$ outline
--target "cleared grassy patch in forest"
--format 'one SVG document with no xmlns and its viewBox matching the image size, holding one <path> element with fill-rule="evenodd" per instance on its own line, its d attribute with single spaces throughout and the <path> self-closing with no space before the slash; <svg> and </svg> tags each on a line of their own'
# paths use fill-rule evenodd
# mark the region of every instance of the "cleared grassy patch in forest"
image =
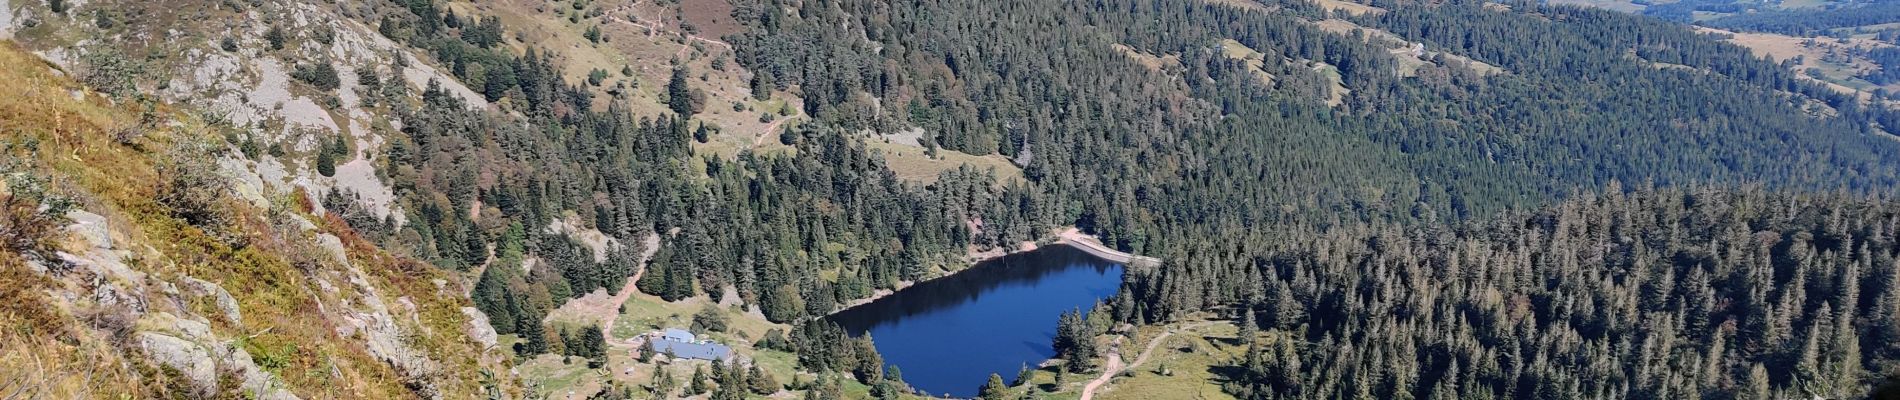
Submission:
<svg viewBox="0 0 1900 400">
<path fill-rule="evenodd" d="M 1831 2 L 1830 0 L 1784 0 L 1779 3 L 1782 9 L 1794 9 L 1817 8 L 1824 6 Z"/>
<path fill-rule="evenodd" d="M 935 157 L 927 156 L 922 148 L 872 139 L 867 141 L 867 149 L 884 155 L 890 169 L 902 180 L 929 184 L 936 181 L 942 172 L 952 170 L 967 164 L 981 170 L 988 169 L 994 171 L 999 183 L 1022 179 L 1022 170 L 1002 155 L 991 155 L 977 156 L 945 149 L 938 149 Z"/>
<path fill-rule="evenodd" d="M 597 88 L 596 107 L 618 104 L 628 107 L 634 115 L 651 116 L 669 113 L 667 86 L 675 62 L 688 68 L 689 87 L 705 94 L 704 105 L 693 118 L 721 129 L 715 140 L 731 139 L 710 149 L 712 153 L 730 157 L 773 123 L 761 118 L 761 113 L 778 113 L 788 102 L 795 116 L 801 104 L 795 95 L 781 91 L 772 93 L 770 101 L 754 100 L 748 85 L 753 75 L 734 61 L 732 49 L 719 37 L 743 30 L 730 16 L 732 6 L 724 0 L 693 0 L 667 6 L 652 1 L 610 0 L 586 2 L 580 11 L 565 3 L 512 0 L 491 3 L 448 3 L 461 15 L 496 15 L 520 42 L 511 41 L 518 52 L 533 48 L 537 51 L 556 55 L 569 83 L 586 84 L 589 74 L 598 70 L 607 73 Z M 596 43 L 586 37 L 590 29 L 597 29 L 603 39 Z M 545 48 L 548 43 L 569 44 L 564 47 Z"/>
<path fill-rule="evenodd" d="M 1245 356 L 1246 345 L 1234 335 L 1239 331 L 1233 324 L 1218 323 L 1189 330 L 1178 331 L 1163 340 L 1146 361 L 1126 371 L 1113 379 L 1104 391 L 1098 391 L 1098 400 L 1139 400 L 1167 398 L 1232 399 L 1232 396 L 1222 391 L 1219 382 L 1225 378 L 1214 372 L 1219 368 L 1231 365 Z M 1124 351 L 1137 353 L 1153 338 L 1168 330 L 1170 326 L 1146 326 L 1138 329 L 1138 334 L 1125 343 Z M 1188 322 L 1171 324 L 1178 327 Z M 1135 355 L 1126 356 L 1132 361 Z"/>
<path fill-rule="evenodd" d="M 1767 57 L 1781 63 L 1799 56 L 1801 62 L 1792 68 L 1802 77 L 1821 82 L 1835 91 L 1848 94 L 1862 94 L 1863 99 L 1869 98 L 1861 92 L 1883 87 L 1889 91 L 1900 90 L 1900 83 L 1878 86 L 1857 77 L 1862 73 L 1882 67 L 1860 53 L 1855 49 L 1871 49 L 1889 47 L 1893 45 L 1866 38 L 1851 38 L 1845 39 L 1826 37 L 1806 38 L 1772 33 L 1738 32 L 1709 28 L 1696 28 L 1702 32 L 1728 36 L 1727 41 L 1747 48 L 1758 57 Z"/>
<path fill-rule="evenodd" d="M 1274 82 L 1274 76 L 1261 68 L 1265 65 L 1264 54 L 1233 39 L 1225 39 L 1221 42 L 1223 54 L 1228 58 L 1245 61 L 1251 71 L 1263 84 L 1271 86 Z"/>
<path fill-rule="evenodd" d="M 1412 41 L 1382 29 L 1366 27 L 1348 20 L 1334 18 L 1313 22 L 1316 26 L 1329 32 L 1349 36 L 1357 32 L 1363 32 L 1367 42 L 1387 49 L 1398 61 L 1398 73 L 1402 76 L 1415 76 L 1420 68 L 1439 64 L 1440 59 L 1445 63 L 1461 65 L 1483 75 L 1492 75 L 1505 72 L 1502 68 L 1461 55 L 1431 49 L 1420 43 Z"/>
<path fill-rule="evenodd" d="M 1123 44 L 1117 43 L 1110 46 L 1132 59 L 1137 63 L 1153 71 L 1162 71 L 1168 68 L 1175 67 L 1179 67 L 1179 57 L 1175 55 L 1155 55 L 1133 47 Z"/>
<path fill-rule="evenodd" d="M 1647 6 L 1635 3 L 1628 0 L 1549 0 L 1549 4 L 1554 5 L 1569 5 L 1593 7 L 1631 13 L 1641 13 Z"/>
<path fill-rule="evenodd" d="M 746 27 L 734 20 L 732 14 L 735 7 L 727 0 L 681 0 L 681 6 L 682 16 L 686 24 L 690 24 L 696 31 L 698 36 L 714 39 L 720 39 L 727 35 L 744 31 Z"/>
<path fill-rule="evenodd" d="M 1254 0 L 1205 0 L 1210 3 L 1230 6 L 1243 9 L 1262 11 L 1267 11 L 1273 9 Z"/>
<path fill-rule="evenodd" d="M 1347 0 L 1312 0 L 1322 8 L 1331 11 L 1342 11 L 1348 14 L 1357 16 L 1362 15 L 1378 15 L 1387 12 L 1382 8 L 1360 3 Z"/>
<path fill-rule="evenodd" d="M 771 323 L 759 316 L 744 312 L 732 307 L 718 306 L 707 296 L 699 296 L 676 302 L 667 302 L 655 296 L 639 293 L 630 297 L 622 307 L 623 312 L 609 331 L 610 336 L 618 340 L 666 328 L 688 328 L 692 323 L 693 315 L 711 305 L 727 318 L 729 325 L 727 332 L 714 332 L 706 334 L 711 338 L 733 344 L 742 339 L 747 344 L 763 336 L 766 331 L 775 328 L 785 331 L 791 328 L 787 325 Z"/>
</svg>

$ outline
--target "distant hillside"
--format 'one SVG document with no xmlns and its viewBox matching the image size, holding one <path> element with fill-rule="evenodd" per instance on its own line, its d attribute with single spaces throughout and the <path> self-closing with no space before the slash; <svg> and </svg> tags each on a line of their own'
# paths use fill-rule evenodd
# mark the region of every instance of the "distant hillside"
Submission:
<svg viewBox="0 0 1900 400">
<path fill-rule="evenodd" d="M 1821 9 L 1772 10 L 1726 16 L 1703 22 L 1707 25 L 1721 28 L 1779 33 L 1801 36 L 1822 34 L 1831 29 L 1873 26 L 1900 22 L 1900 3 L 1853 4 Z"/>
</svg>

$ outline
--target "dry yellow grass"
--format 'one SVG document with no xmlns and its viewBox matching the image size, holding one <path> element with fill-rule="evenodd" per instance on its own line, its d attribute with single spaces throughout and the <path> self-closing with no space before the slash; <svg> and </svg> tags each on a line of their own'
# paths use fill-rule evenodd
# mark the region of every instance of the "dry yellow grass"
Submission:
<svg viewBox="0 0 1900 400">
<path fill-rule="evenodd" d="M 1124 44 L 1116 43 L 1111 46 L 1141 65 L 1155 71 L 1161 71 L 1166 68 L 1179 66 L 1179 61 L 1178 56 L 1172 55 L 1156 56 Z"/>
<path fill-rule="evenodd" d="M 142 397 L 151 391 L 139 384 L 138 371 L 126 364 L 115 347 L 79 322 L 80 317 L 60 300 L 49 296 L 45 291 L 63 284 L 26 271 L 25 260 L 16 254 L 0 253 L 0 367 L 0 394 L 19 393 L 26 398 Z M 103 140 L 105 128 L 117 125 L 118 113 L 97 101 L 77 99 L 70 92 L 78 87 L 70 81 L 50 73 L 52 66 L 18 48 L 13 42 L 0 42 L 0 81 L 9 82 L 0 86 L 0 140 L 49 140 L 53 143 L 42 143 L 37 153 L 43 166 L 46 161 L 80 157 L 77 147 L 87 140 Z M 111 156 L 101 168 L 125 165 Z"/>
<path fill-rule="evenodd" d="M 1230 6 L 1244 9 L 1262 11 L 1269 11 L 1273 9 L 1254 0 L 1206 0 L 1210 3 Z"/>
<path fill-rule="evenodd" d="M 137 383 L 136 371 L 128 367 L 111 344 L 85 332 L 86 327 L 76 323 L 76 317 L 46 296 L 45 289 L 54 282 L 26 272 L 25 261 L 13 254 L 0 253 L 0 367 L 0 394 L 15 398 L 136 398 L 148 392 Z"/>
<path fill-rule="evenodd" d="M 1900 83 L 1876 86 L 1856 78 L 1860 73 L 1878 68 L 1877 64 L 1864 57 L 1853 55 L 1855 48 L 1872 49 L 1890 47 L 1894 45 L 1866 38 L 1852 38 L 1844 39 L 1825 37 L 1807 38 L 1768 33 L 1735 32 L 1698 26 L 1697 31 L 1728 36 L 1730 42 L 1750 49 L 1756 56 L 1782 61 L 1801 56 L 1802 61 L 1795 69 L 1803 79 L 1814 79 L 1805 73 L 1809 70 L 1817 71 L 1825 78 L 1815 80 L 1840 93 L 1857 95 L 1864 100 L 1872 99 L 1866 92 L 1878 87 L 1891 91 L 1900 90 Z"/>
<path fill-rule="evenodd" d="M 1550 0 L 1548 4 L 1555 5 L 1570 5 L 1601 8 L 1624 12 L 1628 12 L 1633 13 L 1640 12 L 1647 7 L 1642 5 L 1636 4 L 1628 0 Z"/>
<path fill-rule="evenodd" d="M 1413 76 L 1419 68 L 1435 64 L 1434 60 L 1441 57 L 1445 60 L 1454 61 L 1482 75 L 1491 75 L 1505 72 L 1502 68 L 1460 55 L 1433 50 L 1382 29 L 1368 28 L 1347 20 L 1333 18 L 1313 22 L 1317 27 L 1329 32 L 1345 35 L 1350 35 L 1356 31 L 1364 33 L 1367 42 L 1384 47 L 1399 60 L 1398 73 L 1402 76 Z"/>
<path fill-rule="evenodd" d="M 154 165 L 170 146 L 189 141 L 216 141 L 202 122 L 160 104 L 156 113 L 177 123 L 148 126 L 146 135 L 125 146 L 110 138 L 112 131 L 138 122 L 140 106 L 133 102 L 113 103 L 52 72 L 52 67 L 7 41 L 0 46 L 0 97 L 0 139 L 38 142 L 29 164 L 66 185 L 85 209 L 109 219 L 115 247 L 133 252 L 126 263 L 151 278 L 173 280 L 188 275 L 228 287 L 244 313 L 242 325 L 212 318 L 212 332 L 223 339 L 245 337 L 243 344 L 259 359 L 268 357 L 282 364 L 272 368 L 297 395 L 320 398 L 398 398 L 412 395 L 395 369 L 369 355 L 357 337 L 340 337 L 326 322 L 321 303 L 344 304 L 337 293 L 314 293 L 317 285 L 288 261 L 309 250 L 308 238 L 277 236 L 262 219 L 262 211 L 227 197 L 222 205 L 234 214 L 230 228 L 249 243 L 238 249 L 173 216 L 153 199 L 162 180 Z M 84 321 L 113 309 L 85 301 L 33 295 L 32 288 L 29 294 L 10 293 L 0 308 L 0 366 L 33 365 L 32 369 L 0 368 L 27 374 L 12 376 L 0 371 L 0 389 L 20 375 L 47 398 L 147 398 L 161 396 L 173 382 L 161 368 L 131 355 L 137 351 Z M 370 281 L 386 297 L 408 296 L 417 304 L 417 327 L 404 326 L 408 343 L 443 365 L 433 380 L 445 395 L 479 391 L 480 351 L 462 333 L 464 299 L 430 295 L 437 291 L 429 281 L 441 273 L 418 263 L 389 257 L 343 228 L 340 220 L 313 218 L 323 230 L 337 234 Z M 81 294 L 90 291 L 62 279 L 46 279 L 30 274 L 0 274 L 0 288 L 50 287 Z M 216 316 L 209 304 L 185 304 L 172 311 Z M 0 271 L 23 271 L 17 261 L 0 263 Z"/>
<path fill-rule="evenodd" d="M 923 149 L 917 147 L 874 140 L 869 140 L 866 148 L 885 157 L 889 167 L 900 180 L 929 184 L 936 181 L 942 172 L 952 170 L 967 164 L 979 170 L 993 170 L 999 183 L 1022 179 L 1022 171 L 1002 155 L 977 156 L 939 148 L 936 158 L 926 156 Z"/>
<path fill-rule="evenodd" d="M 1341 11 L 1353 15 L 1377 15 L 1385 13 L 1385 9 L 1360 3 L 1347 0 L 1312 0 L 1322 8 L 1331 11 Z"/>
<path fill-rule="evenodd" d="M 1252 73 L 1265 85 L 1272 85 L 1275 81 L 1274 76 L 1262 69 L 1265 64 L 1265 54 L 1232 39 L 1222 39 L 1223 56 L 1233 59 L 1245 61 Z"/>
</svg>

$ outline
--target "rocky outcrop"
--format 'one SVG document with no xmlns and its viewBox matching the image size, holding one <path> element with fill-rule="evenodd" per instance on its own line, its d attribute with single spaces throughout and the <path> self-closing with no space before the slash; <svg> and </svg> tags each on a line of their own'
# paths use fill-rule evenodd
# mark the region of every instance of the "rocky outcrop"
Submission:
<svg viewBox="0 0 1900 400">
<path fill-rule="evenodd" d="M 210 298 L 223 314 L 224 318 L 234 326 L 242 325 L 242 314 L 236 299 L 222 287 L 210 282 L 186 276 L 183 280 L 186 288 L 190 290 L 193 295 Z"/>
<path fill-rule="evenodd" d="M 466 334 L 473 340 L 483 345 L 483 349 L 490 349 L 497 345 L 499 336 L 490 323 L 488 318 L 484 313 L 473 307 L 463 307 L 459 310 L 468 317 Z"/>
<path fill-rule="evenodd" d="M 0 4 L 0 40 L 11 39 L 15 30 L 14 13 L 11 6 L 7 4 Z"/>
<path fill-rule="evenodd" d="M 438 373 L 438 363 L 427 356 L 423 351 L 413 348 L 404 340 L 405 334 L 386 304 L 381 291 L 372 285 L 361 269 L 352 265 L 348 269 L 348 281 L 362 296 L 341 316 L 345 323 L 338 326 L 338 335 L 347 337 L 360 334 L 370 355 L 391 365 L 401 374 L 415 394 L 424 398 L 441 398 L 442 394 L 432 378 Z"/>
<path fill-rule="evenodd" d="M 166 334 L 151 332 L 138 332 L 135 337 L 141 348 L 150 360 L 173 370 L 189 381 L 199 393 L 210 393 L 216 390 L 216 364 L 212 359 L 209 351 L 196 343 L 182 338 Z"/>
<path fill-rule="evenodd" d="M 141 323 L 153 329 L 134 333 L 134 340 L 150 361 L 174 370 L 200 394 L 208 394 L 218 391 L 221 377 L 235 377 L 241 391 L 251 398 L 279 400 L 297 399 L 280 379 L 259 367 L 247 351 L 237 345 L 236 340 L 221 340 L 214 335 L 209 325 L 199 321 L 179 317 L 166 312 L 157 312 L 147 316 Z"/>
</svg>

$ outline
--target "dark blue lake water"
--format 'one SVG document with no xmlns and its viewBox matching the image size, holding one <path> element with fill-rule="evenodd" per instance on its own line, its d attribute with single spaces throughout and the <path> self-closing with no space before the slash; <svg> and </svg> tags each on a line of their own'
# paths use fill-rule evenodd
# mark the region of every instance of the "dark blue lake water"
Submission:
<svg viewBox="0 0 1900 400">
<path fill-rule="evenodd" d="M 1057 321 L 1062 312 L 1078 309 L 1086 310 L 1099 300 L 1113 296 L 1120 285 L 1123 267 L 1067 246 L 1059 245 L 989 260 L 951 276 L 921 283 L 876 301 L 836 313 L 829 318 L 854 335 L 871 334 L 885 362 L 898 366 L 908 384 L 930 393 L 972 397 L 991 373 L 1000 374 L 1008 383 L 1024 364 L 1032 366 L 1054 356 L 1051 346 Z"/>
</svg>

